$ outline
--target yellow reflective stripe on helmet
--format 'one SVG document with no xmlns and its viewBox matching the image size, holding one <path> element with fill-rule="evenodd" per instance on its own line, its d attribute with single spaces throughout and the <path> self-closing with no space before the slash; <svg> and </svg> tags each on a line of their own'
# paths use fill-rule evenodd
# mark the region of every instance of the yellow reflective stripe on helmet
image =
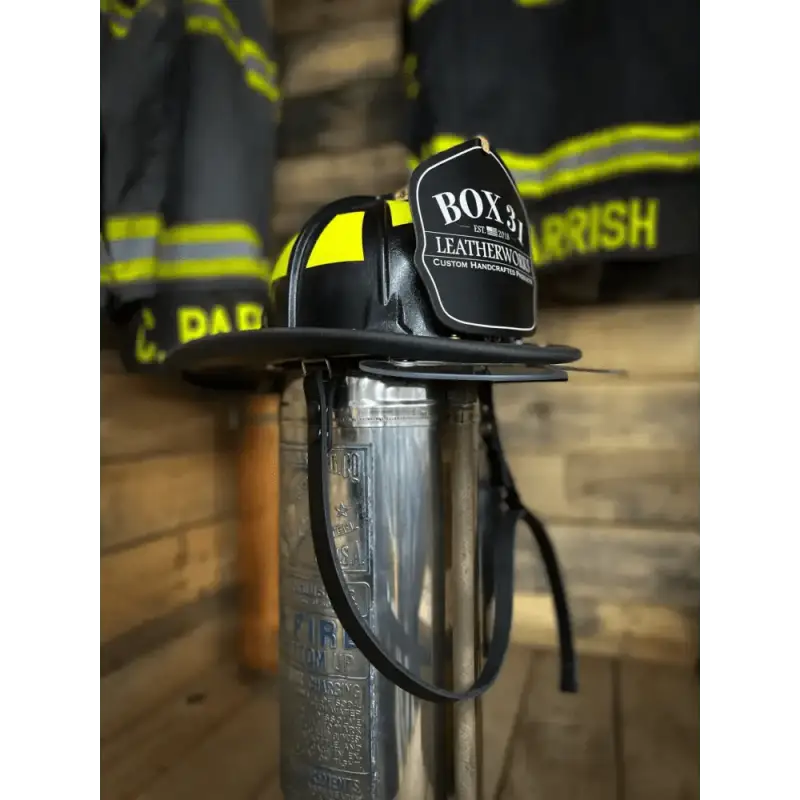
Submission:
<svg viewBox="0 0 800 800">
<path fill-rule="evenodd" d="M 317 240 L 311 253 L 306 267 L 311 268 L 331 263 L 351 262 L 364 260 L 363 236 L 362 231 L 365 211 L 357 211 L 338 215 L 331 220 Z"/>
<path fill-rule="evenodd" d="M 364 211 L 357 211 L 338 215 L 326 226 L 315 243 L 305 268 L 312 268 L 329 264 L 364 261 L 363 232 Z M 270 279 L 271 284 L 287 275 L 291 251 L 297 239 L 296 235 L 285 247 L 276 263 Z"/>
<path fill-rule="evenodd" d="M 277 77 L 277 65 L 269 59 L 258 43 L 242 34 L 241 27 L 237 18 L 223 0 L 185 0 L 188 12 L 186 23 L 187 29 L 190 33 L 211 35 L 219 37 L 235 60 L 242 66 L 246 83 L 255 91 L 259 92 L 273 102 L 277 102 L 280 97 L 280 92 L 273 82 Z"/>
<path fill-rule="evenodd" d="M 408 224 L 412 222 L 411 208 L 409 202 L 404 200 L 389 200 L 387 203 L 389 207 L 392 227 L 396 227 L 401 225 Z"/>
<path fill-rule="evenodd" d="M 269 263 L 263 256 L 263 249 L 260 238 L 253 227 L 245 223 L 222 223 L 216 222 L 175 225 L 165 229 L 160 218 L 152 215 L 132 215 L 128 217 L 115 217 L 107 220 L 104 245 L 101 249 L 101 280 L 126 283 L 150 280 L 172 280 L 240 277 L 267 280 L 269 275 Z"/>
<path fill-rule="evenodd" d="M 620 126 L 591 133 L 562 142 L 539 155 L 526 155 L 500 150 L 500 154 L 516 181 L 521 195 L 530 198 L 540 198 L 556 192 L 624 174 L 644 170 L 684 170 L 699 166 L 699 122 L 682 125 L 653 125 L 639 124 Z M 444 151 L 464 141 L 466 137 L 442 135 L 433 138 L 422 150 L 422 158 Z"/>
</svg>

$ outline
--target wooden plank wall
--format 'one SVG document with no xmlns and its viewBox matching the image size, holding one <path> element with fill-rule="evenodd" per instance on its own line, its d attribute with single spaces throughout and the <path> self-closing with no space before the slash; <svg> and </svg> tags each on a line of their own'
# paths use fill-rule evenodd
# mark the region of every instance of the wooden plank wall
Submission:
<svg viewBox="0 0 800 800">
<path fill-rule="evenodd" d="M 579 640 L 583 650 L 669 661 L 693 660 L 697 649 L 699 590 L 699 305 L 692 302 L 653 305 L 546 310 L 537 339 L 574 345 L 584 350 L 584 366 L 625 369 L 626 377 L 573 374 L 567 384 L 503 387 L 498 392 L 498 412 L 509 459 L 524 500 L 546 520 L 566 572 Z M 517 635 L 537 645 L 553 640 L 552 612 L 544 577 L 531 540 L 520 538 L 517 571 Z"/>
<path fill-rule="evenodd" d="M 403 125 L 403 87 L 401 75 L 400 0 L 276 0 L 275 23 L 281 65 L 284 102 L 279 137 L 279 158 L 275 178 L 275 215 L 273 223 L 276 248 L 285 243 L 320 205 L 349 194 L 393 192 L 405 183 L 407 175 L 405 151 L 398 142 Z"/>
<path fill-rule="evenodd" d="M 115 352 L 101 352 L 101 673 L 104 689 L 104 713 L 108 699 L 108 725 L 115 725 L 115 695 L 133 697 L 130 682 L 141 683 L 138 677 L 126 679 L 117 674 L 133 662 L 146 665 L 148 653 L 162 652 L 161 667 L 152 669 L 149 692 L 160 691 L 153 683 L 154 675 L 167 684 L 185 679 L 186 670 L 199 669 L 203 660 L 214 660 L 220 645 L 216 616 L 229 606 L 235 571 L 236 504 L 234 435 L 229 432 L 227 403 L 207 393 L 158 380 L 124 374 Z M 196 642 L 165 656 L 163 650 L 173 639 L 189 636 Z M 125 687 L 106 696 L 105 687 L 118 684 Z"/>
</svg>

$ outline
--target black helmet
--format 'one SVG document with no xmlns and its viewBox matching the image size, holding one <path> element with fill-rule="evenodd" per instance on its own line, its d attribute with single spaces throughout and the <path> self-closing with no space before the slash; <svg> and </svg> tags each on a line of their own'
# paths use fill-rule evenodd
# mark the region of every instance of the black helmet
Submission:
<svg viewBox="0 0 800 800">
<path fill-rule="evenodd" d="M 530 235 L 524 205 L 504 164 L 484 139 L 473 139 L 423 161 L 412 173 L 408 190 L 393 196 L 362 196 L 339 199 L 317 211 L 283 250 L 270 277 L 270 305 L 263 329 L 199 339 L 168 355 L 167 366 L 184 371 L 260 370 L 291 362 L 353 357 L 468 365 L 513 364 L 531 367 L 577 361 L 581 352 L 569 347 L 542 347 L 522 341 L 535 330 L 536 285 L 530 255 Z"/>
<path fill-rule="evenodd" d="M 287 244 L 276 263 L 271 276 L 271 326 L 288 327 L 292 302 L 296 302 L 296 327 L 356 329 L 421 336 L 447 336 L 451 334 L 437 320 L 414 262 L 415 237 L 410 206 L 407 200 L 390 197 L 354 197 L 341 200 L 322 209 L 317 219 L 324 221 L 306 239 L 306 253 L 300 253 L 297 243 L 313 224 L 313 219 Z M 290 264 L 297 264 L 300 258 L 304 264 L 297 272 L 302 287 L 290 289 Z"/>
</svg>

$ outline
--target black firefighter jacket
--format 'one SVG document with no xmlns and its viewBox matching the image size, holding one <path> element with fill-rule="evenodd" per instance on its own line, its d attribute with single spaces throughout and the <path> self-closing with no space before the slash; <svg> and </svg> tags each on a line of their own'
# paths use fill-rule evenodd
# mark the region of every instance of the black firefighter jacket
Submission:
<svg viewBox="0 0 800 800">
<path fill-rule="evenodd" d="M 277 69 L 270 57 L 271 33 L 261 4 L 247 0 L 141 0 L 130 4 L 109 0 L 101 9 L 101 307 L 123 330 L 123 360 L 131 370 L 156 370 L 168 352 L 195 338 L 260 327 L 267 296 L 268 265 L 266 256 L 279 98 Z"/>
<path fill-rule="evenodd" d="M 406 142 L 415 158 L 439 151 L 464 138 L 484 134 L 501 153 L 515 177 L 530 215 L 534 263 L 541 268 L 590 261 L 636 260 L 652 262 L 699 252 L 699 3 L 695 0 L 550 0 L 406 0 L 404 11 L 405 64 L 410 111 Z"/>
</svg>

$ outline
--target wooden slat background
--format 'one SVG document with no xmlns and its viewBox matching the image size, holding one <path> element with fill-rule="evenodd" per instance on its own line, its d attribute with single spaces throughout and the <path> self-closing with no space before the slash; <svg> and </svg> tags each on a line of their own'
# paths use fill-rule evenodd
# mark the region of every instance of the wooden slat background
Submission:
<svg viewBox="0 0 800 800">
<path fill-rule="evenodd" d="M 502 387 L 497 391 L 498 413 L 509 459 L 524 500 L 547 522 L 565 571 L 580 645 L 584 651 L 672 661 L 691 661 L 697 651 L 699 590 L 699 305 L 690 302 L 645 306 L 545 310 L 536 340 L 571 344 L 584 350 L 584 366 L 623 369 L 625 377 L 573 373 L 568 383 L 545 386 Z M 518 541 L 516 636 L 536 645 L 555 641 L 546 582 L 533 544 L 521 531 Z"/>
<path fill-rule="evenodd" d="M 229 403 L 202 391 L 171 385 L 164 381 L 125 374 L 114 352 L 101 352 L 101 674 L 108 674 L 212 618 L 225 606 L 234 581 L 236 532 L 235 439 L 229 429 Z"/>
<path fill-rule="evenodd" d="M 276 3 L 275 22 L 281 65 L 284 102 L 279 137 L 279 158 L 274 183 L 275 187 L 274 248 L 279 249 L 318 206 L 348 194 L 392 192 L 404 184 L 407 176 L 405 150 L 399 143 L 404 122 L 400 34 L 400 0 L 301 0 Z"/>
</svg>

